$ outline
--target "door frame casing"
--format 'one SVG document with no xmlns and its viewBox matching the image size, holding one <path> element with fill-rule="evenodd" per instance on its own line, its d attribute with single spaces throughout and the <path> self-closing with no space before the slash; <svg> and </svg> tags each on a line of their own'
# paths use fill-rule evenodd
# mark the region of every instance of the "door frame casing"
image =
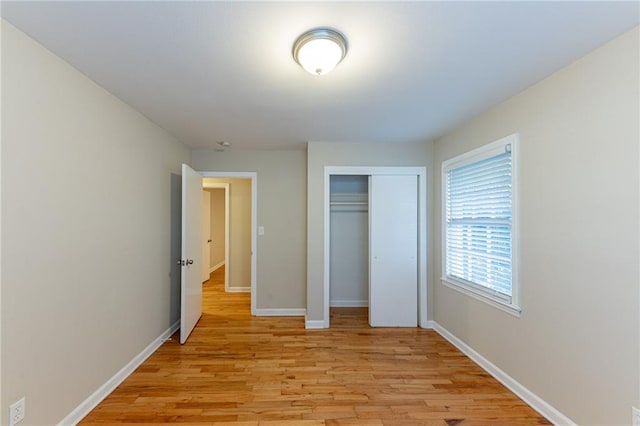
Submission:
<svg viewBox="0 0 640 426">
<path fill-rule="evenodd" d="M 229 290 L 229 242 L 230 238 L 229 227 L 229 218 L 230 214 L 229 207 L 229 201 L 230 183 L 209 183 L 203 182 L 203 188 L 208 189 L 223 189 L 224 191 L 225 209 L 224 207 L 225 233 L 224 237 L 225 245 L 224 261 L 225 263 L 225 291 L 228 292 Z"/>
<path fill-rule="evenodd" d="M 256 274 L 257 270 L 257 172 L 229 172 L 207 171 L 197 171 L 205 178 L 251 179 L 251 314 L 256 317 L 257 287 L 257 278 Z M 227 273 L 228 267 L 224 272 Z"/>
<path fill-rule="evenodd" d="M 206 192 L 203 184 L 202 193 L 203 200 L 202 207 L 202 228 L 201 230 L 203 247 L 202 270 L 202 284 L 210 280 L 210 269 L 211 231 L 210 227 L 211 223 L 211 195 L 207 190 Z M 209 228 L 209 233 L 205 235 L 206 228 Z M 209 256 L 205 256 L 208 250 Z M 208 200 L 208 205 L 207 205 L 206 200 Z M 207 242 L 204 241 L 206 238 Z M 208 225 L 206 225 L 208 220 Z"/>
<path fill-rule="evenodd" d="M 362 175 L 366 176 L 379 175 L 409 175 L 418 177 L 418 325 L 422 328 L 430 328 L 427 312 L 428 304 L 427 298 L 428 280 L 428 257 L 427 196 L 426 167 L 396 167 L 338 166 L 324 166 L 324 257 L 323 261 L 324 273 L 323 288 L 324 296 L 323 301 L 324 305 L 323 314 L 324 328 L 330 328 L 330 180 L 332 175 Z"/>
</svg>

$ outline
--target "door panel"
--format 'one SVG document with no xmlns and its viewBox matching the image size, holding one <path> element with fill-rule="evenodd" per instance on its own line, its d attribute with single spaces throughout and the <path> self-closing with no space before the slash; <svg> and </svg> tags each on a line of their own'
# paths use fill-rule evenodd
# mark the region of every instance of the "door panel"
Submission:
<svg viewBox="0 0 640 426">
<path fill-rule="evenodd" d="M 184 344 L 202 314 L 202 245 L 201 241 L 202 211 L 202 177 L 187 165 L 182 164 L 182 254 L 181 279 L 181 312 L 180 343 Z"/>
<path fill-rule="evenodd" d="M 417 176 L 395 176 L 373 175 L 370 182 L 370 259 L 369 322 L 371 326 L 400 326 L 413 327 L 417 326 L 418 299 L 417 249 L 418 239 L 418 197 Z"/>
</svg>

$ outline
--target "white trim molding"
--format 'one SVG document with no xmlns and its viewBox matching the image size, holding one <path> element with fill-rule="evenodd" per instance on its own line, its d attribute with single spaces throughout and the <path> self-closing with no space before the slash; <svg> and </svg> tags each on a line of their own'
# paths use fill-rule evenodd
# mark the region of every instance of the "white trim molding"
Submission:
<svg viewBox="0 0 640 426">
<path fill-rule="evenodd" d="M 460 292 L 496 308 L 512 315 L 518 318 L 521 316 L 522 309 L 513 305 L 505 304 L 502 300 L 495 299 L 486 293 L 474 291 L 473 287 L 470 286 L 460 285 L 446 277 L 441 277 L 441 284 L 456 291 Z"/>
<path fill-rule="evenodd" d="M 225 290 L 228 293 L 247 293 L 251 292 L 251 287 L 245 287 L 230 287 Z"/>
<path fill-rule="evenodd" d="M 260 308 L 256 310 L 256 316 L 306 316 L 306 308 L 268 308 L 262 309 Z"/>
<path fill-rule="evenodd" d="M 422 326 L 423 329 L 435 329 L 435 321 L 431 320 L 427 320 Z"/>
<path fill-rule="evenodd" d="M 210 268 L 209 273 L 212 273 L 221 267 L 225 265 L 225 261 L 224 260 L 222 261 Z"/>
<path fill-rule="evenodd" d="M 464 342 L 435 321 L 431 321 L 435 331 L 452 344 L 497 380 L 505 386 L 553 424 L 557 425 L 576 426 L 574 422 L 551 405 L 517 381 L 490 361 L 485 358 Z"/>
<path fill-rule="evenodd" d="M 305 318 L 305 329 L 321 329 L 328 328 L 328 323 L 324 320 L 309 320 Z"/>
<path fill-rule="evenodd" d="M 368 307 L 368 300 L 331 300 L 330 303 L 330 307 Z"/>
<path fill-rule="evenodd" d="M 181 322 L 177 321 L 155 339 L 128 363 L 113 376 L 109 379 L 70 413 L 58 423 L 58 426 L 76 425 L 113 391 L 168 339 L 179 329 L 180 323 Z"/>
</svg>

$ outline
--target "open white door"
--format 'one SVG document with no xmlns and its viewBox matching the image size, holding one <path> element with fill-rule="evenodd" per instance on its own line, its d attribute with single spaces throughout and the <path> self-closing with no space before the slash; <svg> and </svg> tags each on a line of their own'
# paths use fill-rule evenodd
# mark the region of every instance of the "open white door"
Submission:
<svg viewBox="0 0 640 426">
<path fill-rule="evenodd" d="M 371 326 L 394 327 L 417 327 L 418 298 L 418 265 L 417 261 L 418 245 L 418 191 L 416 175 L 372 175 L 370 182 L 370 207 L 369 211 L 370 225 L 370 255 L 369 322 Z"/>
<path fill-rule="evenodd" d="M 201 316 L 202 310 L 202 244 L 201 240 L 202 236 L 201 230 L 202 222 L 202 176 L 183 163 L 182 168 L 182 232 L 181 285 L 181 308 L 180 343 L 184 344 Z"/>
</svg>

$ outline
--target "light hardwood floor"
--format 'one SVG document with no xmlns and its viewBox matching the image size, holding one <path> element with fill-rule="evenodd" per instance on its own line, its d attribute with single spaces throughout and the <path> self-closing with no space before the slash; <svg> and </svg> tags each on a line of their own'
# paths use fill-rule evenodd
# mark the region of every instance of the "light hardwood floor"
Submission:
<svg viewBox="0 0 640 426">
<path fill-rule="evenodd" d="M 367 326 L 366 308 L 341 308 L 332 310 L 332 328 L 328 330 L 304 330 L 304 320 L 298 317 L 251 317 L 249 293 L 224 294 L 224 271 L 221 267 L 204 286 L 203 316 L 186 344 L 180 345 L 176 334 L 168 341 L 86 417 L 81 424 L 144 424 L 187 423 L 203 425 L 437 425 L 516 425 L 549 423 L 435 332 L 421 329 L 373 329 Z"/>
</svg>

